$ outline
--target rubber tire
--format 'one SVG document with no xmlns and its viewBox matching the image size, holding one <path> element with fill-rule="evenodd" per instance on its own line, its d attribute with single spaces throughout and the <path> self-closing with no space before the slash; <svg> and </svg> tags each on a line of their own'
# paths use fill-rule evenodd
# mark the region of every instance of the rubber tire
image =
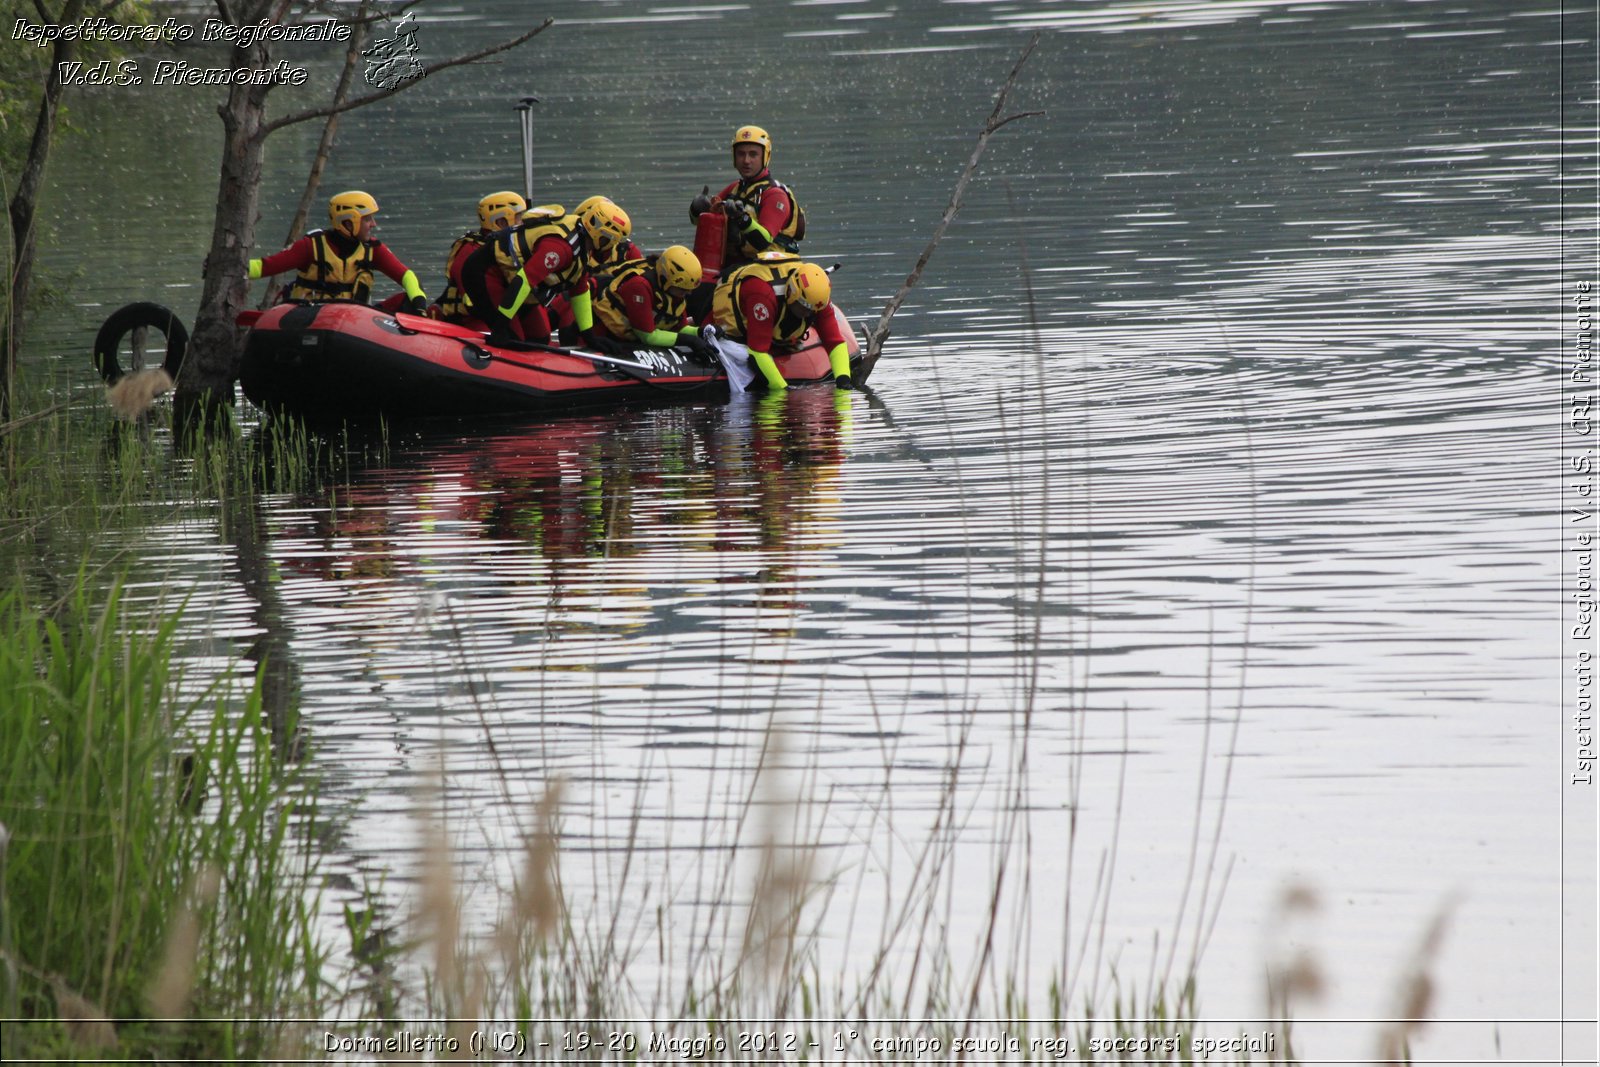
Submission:
<svg viewBox="0 0 1600 1067">
<path fill-rule="evenodd" d="M 113 384 L 126 373 L 119 365 L 118 356 L 121 341 L 128 333 L 140 327 L 153 327 L 161 331 L 168 341 L 162 367 L 175 381 L 186 353 L 189 337 L 187 329 L 174 312 L 164 306 L 151 302 L 136 302 L 122 307 L 106 319 L 97 333 L 93 349 L 94 365 L 107 384 Z"/>
</svg>

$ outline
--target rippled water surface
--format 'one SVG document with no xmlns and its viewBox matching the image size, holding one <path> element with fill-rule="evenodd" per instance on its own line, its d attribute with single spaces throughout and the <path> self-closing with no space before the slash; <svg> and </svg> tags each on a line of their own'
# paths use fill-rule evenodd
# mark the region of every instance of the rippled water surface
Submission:
<svg viewBox="0 0 1600 1067">
<path fill-rule="evenodd" d="M 1436 914 L 1450 919 L 1434 968 L 1438 1025 L 1422 1033 L 1418 1054 L 1453 1059 L 1553 1053 L 1549 1031 L 1515 1024 L 1559 1016 L 1562 944 L 1593 944 L 1593 915 L 1561 917 L 1561 863 L 1593 873 L 1594 857 L 1561 847 L 1558 329 L 1561 159 L 1594 151 L 1560 130 L 1562 25 L 1556 5 L 1479 2 L 963 3 L 798 0 L 792 4 L 553 4 L 557 25 L 528 47 L 348 117 L 324 188 L 362 185 L 384 203 L 383 234 L 425 281 L 484 191 L 521 182 L 514 98 L 537 91 L 539 195 L 569 203 L 601 190 L 628 207 L 648 248 L 686 239 L 688 197 L 728 176 L 727 133 L 752 120 L 773 132 L 775 167 L 808 206 L 811 255 L 841 264 L 835 297 L 857 319 L 877 314 L 919 254 L 1028 31 L 1043 34 L 1008 103 L 1024 117 L 997 132 L 961 213 L 900 316 L 870 390 L 395 432 L 388 454 L 313 492 L 255 500 L 252 533 L 205 515 L 146 544 L 153 595 L 188 590 L 202 673 L 263 652 L 295 687 L 331 813 L 330 867 L 399 893 L 415 868 L 417 790 L 441 771 L 482 917 L 515 863 L 516 826 L 552 779 L 566 782 L 567 888 L 580 909 L 636 898 L 640 923 L 661 905 L 685 945 L 750 881 L 732 844 L 756 839 L 746 805 L 762 755 L 784 764 L 832 901 L 818 932 L 823 973 L 851 973 L 877 944 L 891 892 L 927 841 L 960 822 L 947 922 L 960 952 L 979 943 L 999 865 L 1028 851 L 1030 881 L 1006 881 L 998 968 L 1042 994 L 1065 959 L 1080 1001 L 1118 978 L 1141 992 L 1200 947 L 1199 1008 L 1222 1029 L 1263 1014 L 1262 969 L 1304 947 L 1323 960 L 1327 991 L 1296 1014 L 1345 1022 L 1306 1030 L 1317 1055 L 1368 1055 L 1414 948 Z M 103 222 L 111 249 L 142 265 L 164 241 L 164 264 L 112 280 L 56 328 L 75 339 L 122 299 L 154 296 L 190 315 L 197 249 L 211 171 L 199 165 Z M 424 6 L 418 39 L 442 55 L 507 35 L 523 5 Z M 94 161 L 113 173 L 162 167 L 143 140 L 68 147 L 55 179 L 64 197 L 90 187 Z M 275 141 L 262 227 L 273 243 L 296 200 L 314 131 Z M 174 154 L 207 158 L 215 121 L 201 113 Z M 1321 908 L 1285 920 L 1278 905 L 1287 886 L 1308 888 Z M 635 945 L 641 993 L 660 981 L 654 940 Z M 141 123 L 179 106 L 148 90 L 134 102 Z"/>
</svg>

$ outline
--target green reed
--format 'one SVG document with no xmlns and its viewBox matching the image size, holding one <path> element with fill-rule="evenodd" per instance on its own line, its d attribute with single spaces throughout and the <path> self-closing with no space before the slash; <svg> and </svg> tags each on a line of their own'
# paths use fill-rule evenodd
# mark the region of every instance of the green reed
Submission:
<svg viewBox="0 0 1600 1067">
<path fill-rule="evenodd" d="M 145 532 L 212 506 L 221 486 L 237 496 L 263 480 L 260 454 L 236 440 L 184 455 L 156 422 L 113 422 L 103 410 L 71 407 L 11 426 L 0 441 L 6 492 L 0 504 L 0 730 L 0 1017 L 0 1058 L 248 1058 L 271 1055 L 295 1039 L 277 1019 L 316 1015 L 324 990 L 325 951 L 317 931 L 316 858 L 299 841 L 315 806 L 263 709 L 261 676 L 185 684 L 181 604 L 131 600 L 127 581 L 160 579 L 142 570 L 138 547 Z M 312 463 L 296 457 L 286 469 L 308 470 Z"/>
<path fill-rule="evenodd" d="M 26 606 L 15 589 L 0 597 L 0 686 L 12 699 L 0 722 L 0 816 L 7 838 L 0 906 L 4 913 L 5 1015 L 24 1021 L 5 1026 L 6 1056 L 65 1055 L 89 1046 L 137 1054 L 237 1056 L 271 1050 L 279 1028 L 250 1020 L 302 1013 L 320 982 L 323 953 L 310 931 L 309 859 L 294 847 L 281 774 L 261 715 L 258 687 L 237 700 L 215 692 L 184 696 L 173 666 L 175 620 L 128 619 L 116 587 L 100 601 L 80 583 L 73 597 L 49 618 Z"/>
</svg>

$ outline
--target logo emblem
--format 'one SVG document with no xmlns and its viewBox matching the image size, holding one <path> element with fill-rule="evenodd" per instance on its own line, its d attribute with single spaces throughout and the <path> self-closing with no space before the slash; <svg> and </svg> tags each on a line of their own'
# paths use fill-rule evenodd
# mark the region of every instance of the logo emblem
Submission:
<svg viewBox="0 0 1600 1067">
<path fill-rule="evenodd" d="M 395 90 L 424 76 L 424 68 L 416 57 L 418 51 L 417 30 L 412 13 L 408 11 L 396 22 L 393 38 L 376 38 L 361 51 L 366 60 L 364 75 L 367 83 L 379 89 Z"/>
<path fill-rule="evenodd" d="M 559 252 L 551 251 L 545 254 L 543 258 L 543 264 L 545 269 L 550 272 L 554 272 L 561 262 L 561 256 Z"/>
<path fill-rule="evenodd" d="M 752 310 L 751 315 L 756 321 L 765 322 L 771 317 L 771 312 L 767 305 L 763 304 L 757 304 Z"/>
</svg>

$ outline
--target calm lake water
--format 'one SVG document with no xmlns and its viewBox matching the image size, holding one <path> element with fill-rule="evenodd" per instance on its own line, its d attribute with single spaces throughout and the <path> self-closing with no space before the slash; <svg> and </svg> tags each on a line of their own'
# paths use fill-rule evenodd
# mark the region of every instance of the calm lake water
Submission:
<svg viewBox="0 0 1600 1067">
<path fill-rule="evenodd" d="M 219 507 L 142 543 L 147 598 L 188 597 L 196 679 L 252 667 L 262 652 L 295 684 L 322 791 L 335 906 L 366 880 L 401 909 L 417 863 L 417 792 L 442 773 L 477 924 L 495 915 L 534 799 L 563 779 L 566 889 L 579 912 L 621 910 L 646 1005 L 721 905 L 747 894 L 759 826 L 744 811 L 773 728 L 818 878 L 834 879 L 816 951 L 823 977 L 860 973 L 930 834 L 952 850 L 942 918 L 959 963 L 981 940 L 997 869 L 1009 863 L 994 951 L 1041 1016 L 1047 979 L 1066 962 L 1075 998 L 1109 1003 L 1112 975 L 1139 995 L 1200 950 L 1199 1009 L 1218 1034 L 1261 1029 L 1264 970 L 1305 949 L 1322 961 L 1325 993 L 1295 1008 L 1308 1061 L 1368 1056 L 1429 922 L 1448 914 L 1421 1059 L 1555 1059 L 1561 1014 L 1594 1016 L 1592 904 L 1563 912 L 1563 876 L 1593 902 L 1593 829 L 1562 843 L 1569 728 L 1563 710 L 1560 338 L 1561 166 L 1593 166 L 1593 135 L 1562 139 L 1563 40 L 1588 40 L 1552 2 L 992 3 L 854 0 L 662 5 L 598 1 L 538 5 L 559 23 L 521 51 L 431 77 L 394 101 L 347 116 L 322 190 L 363 186 L 383 203 L 382 234 L 437 292 L 444 252 L 484 192 L 522 184 L 515 98 L 536 93 L 538 196 L 567 204 L 603 191 L 628 208 L 647 248 L 688 239 L 687 200 L 731 177 L 726 139 L 746 121 L 772 131 L 775 173 L 796 187 L 810 218 L 809 255 L 840 264 L 835 299 L 858 320 L 874 317 L 914 263 L 1030 30 L 1043 33 L 1008 109 L 1040 112 L 997 133 L 962 212 L 900 316 L 869 393 L 799 391 L 785 399 L 398 431 L 389 454 L 314 492 L 254 501 L 255 535 Z M 68 271 L 92 226 L 105 258 L 40 332 L 92 403 L 88 340 L 104 314 L 129 299 L 158 299 L 192 317 L 214 195 L 218 124 L 202 94 L 150 87 L 80 98 L 81 137 L 56 157 L 45 266 Z M 431 60 L 510 35 L 526 6 L 498 1 L 421 7 L 419 40 Z M 279 248 L 318 131 L 308 124 L 273 139 L 263 204 L 262 252 Z M 1279 904 L 1289 886 L 1316 894 L 1318 910 L 1285 918 Z M 652 915 L 660 906 L 677 941 L 660 965 Z M 325 69 L 330 57 L 284 48 L 289 59 Z"/>
</svg>

